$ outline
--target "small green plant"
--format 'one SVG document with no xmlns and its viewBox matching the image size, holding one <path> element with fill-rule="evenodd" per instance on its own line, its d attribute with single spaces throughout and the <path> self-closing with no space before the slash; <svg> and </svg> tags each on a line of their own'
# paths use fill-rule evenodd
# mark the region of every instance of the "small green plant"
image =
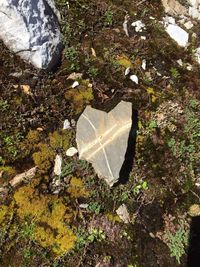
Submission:
<svg viewBox="0 0 200 267">
<path fill-rule="evenodd" d="M 30 220 L 26 220 L 28 221 L 25 221 L 20 232 L 20 237 L 22 237 L 24 239 L 29 238 L 33 238 L 34 233 L 35 229 L 35 225 L 32 221 L 31 223 Z"/>
<path fill-rule="evenodd" d="M 93 66 L 91 66 L 88 70 L 88 74 L 93 77 L 95 78 L 98 74 L 98 68 L 97 68 Z"/>
<path fill-rule="evenodd" d="M 148 190 L 149 186 L 148 188 L 148 184 L 147 181 L 141 181 L 135 186 L 134 186 L 132 190 L 133 190 L 133 194 L 137 196 L 141 191 Z"/>
<path fill-rule="evenodd" d="M 170 70 L 171 74 L 174 79 L 176 79 L 180 77 L 180 74 L 176 68 L 172 67 Z"/>
<path fill-rule="evenodd" d="M 93 228 L 91 232 L 87 238 L 87 239 L 90 243 L 94 243 L 92 242 L 96 241 L 100 242 L 106 239 L 106 236 L 104 232 L 102 231 L 104 230 Z"/>
<path fill-rule="evenodd" d="M 98 215 L 100 213 L 101 209 L 101 205 L 100 204 L 96 202 L 93 202 L 89 204 L 88 209 L 90 211 Z"/>
<path fill-rule="evenodd" d="M 107 10 L 104 15 L 104 24 L 105 26 L 109 26 L 113 25 L 113 11 L 109 10 Z"/>
<path fill-rule="evenodd" d="M 180 264 L 180 260 L 183 255 L 185 254 L 185 250 L 187 246 L 188 242 L 188 233 L 183 227 L 179 227 L 181 228 L 177 230 L 175 234 L 173 234 L 169 232 L 166 233 L 166 236 L 168 240 L 167 244 L 170 250 L 170 255 L 173 257 L 175 257 L 178 263 L 179 264 Z"/>
</svg>

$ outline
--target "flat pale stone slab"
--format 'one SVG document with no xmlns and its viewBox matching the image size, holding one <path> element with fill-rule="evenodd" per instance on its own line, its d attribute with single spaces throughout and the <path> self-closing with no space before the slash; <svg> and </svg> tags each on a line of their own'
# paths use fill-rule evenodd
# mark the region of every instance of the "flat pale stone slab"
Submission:
<svg viewBox="0 0 200 267">
<path fill-rule="evenodd" d="M 125 159 L 125 154 L 127 149 L 128 143 L 129 134 L 131 129 L 132 123 L 132 104 L 128 102 L 121 101 L 113 110 L 108 113 L 92 108 L 91 106 L 87 106 L 83 113 L 80 117 L 77 123 L 77 127 L 76 140 L 79 153 L 79 158 L 86 160 L 92 164 L 95 170 L 99 177 L 104 178 L 110 187 L 111 186 L 118 181 L 121 168 Z"/>
</svg>

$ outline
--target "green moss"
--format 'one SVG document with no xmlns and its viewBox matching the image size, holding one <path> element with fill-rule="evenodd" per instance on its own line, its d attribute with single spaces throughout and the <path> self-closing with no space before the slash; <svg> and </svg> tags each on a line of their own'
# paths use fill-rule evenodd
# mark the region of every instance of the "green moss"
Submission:
<svg viewBox="0 0 200 267">
<path fill-rule="evenodd" d="M 61 149 L 65 151 L 69 148 L 70 144 L 70 142 L 73 136 L 73 132 L 68 130 L 64 130 L 60 132 L 57 131 L 53 131 L 55 132 L 49 134 L 49 141 L 51 148 L 56 149 Z"/>
<path fill-rule="evenodd" d="M 72 88 L 68 90 L 67 91 L 65 94 L 65 98 L 69 101 L 71 105 L 74 110 L 75 114 L 79 114 L 84 108 L 84 106 L 90 103 L 90 101 L 92 101 L 94 97 L 92 88 L 87 80 L 83 80 L 80 85 L 76 88 Z"/>
<path fill-rule="evenodd" d="M 1 206 L 0 207 L 0 226 L 2 227 L 4 224 L 9 210 L 8 206 L 3 205 Z"/>
<path fill-rule="evenodd" d="M 31 218 L 35 225 L 33 235 L 33 239 L 39 243 L 42 247 L 51 249 L 55 253 L 58 255 L 68 252 L 72 247 L 73 249 L 76 239 L 76 237 L 72 231 L 69 227 L 72 218 L 74 213 L 70 207 L 65 206 L 62 199 L 58 198 L 57 196 L 39 195 L 39 192 L 35 189 L 33 185 L 25 186 L 14 193 L 14 198 L 17 205 L 17 214 L 20 219 L 24 221 L 27 217 Z"/>
<path fill-rule="evenodd" d="M 41 173 L 46 173 L 52 166 L 55 155 L 55 153 L 52 148 L 48 145 L 47 144 L 39 143 L 37 146 L 39 150 L 38 152 L 33 153 L 33 155 L 32 155 L 35 165 L 37 166 Z"/>
<path fill-rule="evenodd" d="M 1 176 L 0 180 L 0 184 L 6 181 L 11 179 L 16 173 L 16 171 L 13 167 L 9 166 L 1 166 L 0 169 Z"/>
<path fill-rule="evenodd" d="M 84 186 L 84 184 L 82 180 L 75 177 L 72 177 L 71 182 L 70 180 L 70 184 L 67 190 L 67 191 L 71 196 L 72 198 L 87 197 L 89 196 L 89 191 L 86 190 Z"/>
</svg>

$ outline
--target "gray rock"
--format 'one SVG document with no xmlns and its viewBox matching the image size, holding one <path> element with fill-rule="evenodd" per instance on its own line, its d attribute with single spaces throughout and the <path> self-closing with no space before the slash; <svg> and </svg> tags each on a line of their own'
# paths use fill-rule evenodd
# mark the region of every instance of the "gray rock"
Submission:
<svg viewBox="0 0 200 267">
<path fill-rule="evenodd" d="M 8 48 L 39 69 L 48 69 L 50 70 L 55 67 L 58 62 L 59 61 L 62 47 L 61 42 L 61 36 L 59 26 L 59 12 L 57 11 L 53 0 L 1 0 L 0 5 L 0 37 Z"/>
<path fill-rule="evenodd" d="M 111 186 L 118 181 L 121 168 L 123 163 L 125 159 L 125 153 L 126 153 L 129 135 L 132 123 L 132 104 L 127 102 L 121 101 L 113 110 L 108 113 L 95 109 L 88 105 L 80 117 L 77 123 L 77 127 L 76 140 L 79 153 L 79 158 L 86 160 L 92 164 L 96 172 L 100 177 L 105 179 L 109 186 Z"/>
</svg>

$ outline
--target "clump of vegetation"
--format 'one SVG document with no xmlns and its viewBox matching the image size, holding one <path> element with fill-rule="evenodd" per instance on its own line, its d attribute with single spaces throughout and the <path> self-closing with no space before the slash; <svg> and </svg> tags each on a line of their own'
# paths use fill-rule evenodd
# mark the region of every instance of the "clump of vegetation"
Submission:
<svg viewBox="0 0 200 267">
<path fill-rule="evenodd" d="M 66 130 L 68 131 L 64 130 L 60 132 L 58 131 L 54 131 L 53 133 L 49 133 L 49 135 L 46 143 L 41 143 L 34 145 L 34 150 L 35 148 L 36 152 L 34 152 L 32 156 L 35 164 L 39 169 L 41 173 L 47 173 L 50 168 L 51 168 L 57 151 L 65 152 L 69 147 L 73 135 L 72 131 Z"/>
<path fill-rule="evenodd" d="M 72 88 L 67 90 L 65 94 L 65 97 L 69 102 L 75 114 L 78 114 L 84 109 L 85 105 L 89 104 L 93 99 L 94 98 L 93 93 L 93 91 L 91 85 L 88 80 L 82 80 L 80 85 L 76 88 Z"/>
<path fill-rule="evenodd" d="M 89 193 L 85 188 L 82 180 L 78 178 L 74 177 L 72 177 L 70 181 L 70 183 L 67 189 L 68 194 L 69 193 L 72 198 L 87 197 L 89 196 Z"/>
<path fill-rule="evenodd" d="M 34 224 L 33 232 L 31 238 L 40 244 L 42 247 L 49 248 L 58 255 L 65 253 L 75 246 L 74 245 L 76 238 L 69 226 L 70 223 L 73 216 L 73 210 L 69 207 L 65 206 L 62 199 L 61 199 L 56 196 L 40 195 L 38 191 L 32 186 L 29 185 L 22 187 L 17 191 L 15 192 L 14 197 L 17 207 L 16 213 L 22 221 L 30 217 Z"/>
</svg>

